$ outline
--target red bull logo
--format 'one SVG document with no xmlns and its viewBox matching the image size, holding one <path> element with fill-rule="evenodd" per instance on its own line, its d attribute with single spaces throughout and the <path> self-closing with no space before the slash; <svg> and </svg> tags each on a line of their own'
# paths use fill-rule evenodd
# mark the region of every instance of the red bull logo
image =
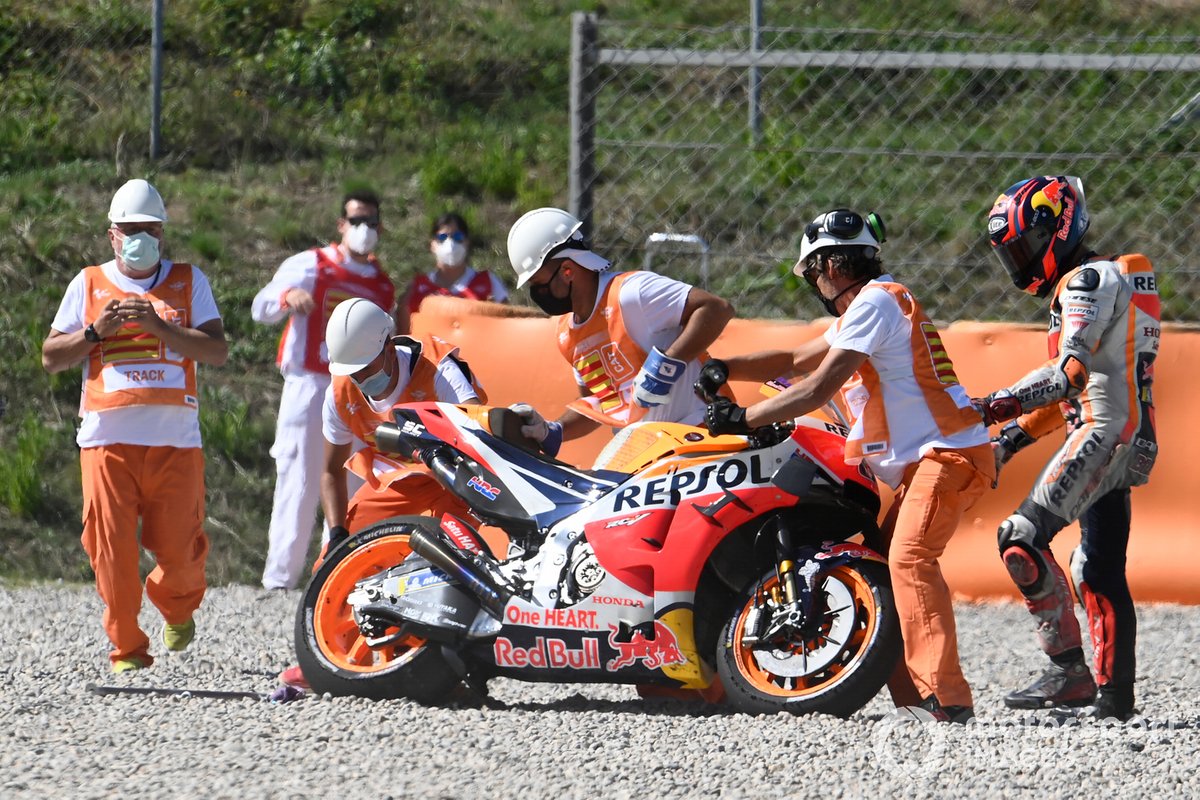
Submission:
<svg viewBox="0 0 1200 800">
<path fill-rule="evenodd" d="M 864 558 L 872 560 L 882 560 L 880 555 L 870 548 L 852 543 L 833 544 L 829 541 L 822 544 L 823 552 L 819 552 L 814 555 L 815 560 L 825 560 L 840 556 L 844 556 L 852 558 Z"/>
<path fill-rule="evenodd" d="M 493 653 L 496 665 L 502 667 L 552 669 L 594 670 L 599 668 L 600 661 L 599 644 L 597 639 L 588 637 L 582 640 L 580 649 L 572 649 L 563 639 L 538 637 L 534 641 L 532 647 L 524 648 L 504 637 L 497 638 L 493 645 Z"/>
<path fill-rule="evenodd" d="M 1056 218 L 1062 213 L 1062 184 L 1056 181 L 1053 181 L 1034 194 L 1031 200 L 1031 206 L 1034 210 L 1041 206 L 1047 207 L 1051 209 Z"/>
<path fill-rule="evenodd" d="M 647 669 L 656 669 L 669 665 L 686 663 L 686 659 L 680 651 L 676 637 L 669 627 L 659 621 L 654 621 L 654 639 L 647 639 L 641 629 L 635 629 L 629 641 L 618 641 L 619 628 L 610 625 L 609 645 L 617 651 L 618 656 L 608 662 L 607 668 L 610 672 L 633 665 L 640 660 Z"/>
</svg>

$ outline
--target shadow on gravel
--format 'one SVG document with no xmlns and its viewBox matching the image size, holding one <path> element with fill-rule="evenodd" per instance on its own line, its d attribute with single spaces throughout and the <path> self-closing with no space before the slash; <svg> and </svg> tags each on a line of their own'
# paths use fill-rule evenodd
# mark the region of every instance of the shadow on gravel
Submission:
<svg viewBox="0 0 1200 800">
<path fill-rule="evenodd" d="M 489 698 L 482 703 L 491 710 L 514 710 L 538 712 L 599 712 L 613 714 L 635 714 L 639 716 L 657 716 L 701 718 L 719 716 L 730 716 L 740 713 L 731 708 L 697 701 L 656 698 L 621 700 L 606 700 L 574 695 L 570 697 L 545 702 L 529 701 L 506 703 Z"/>
</svg>

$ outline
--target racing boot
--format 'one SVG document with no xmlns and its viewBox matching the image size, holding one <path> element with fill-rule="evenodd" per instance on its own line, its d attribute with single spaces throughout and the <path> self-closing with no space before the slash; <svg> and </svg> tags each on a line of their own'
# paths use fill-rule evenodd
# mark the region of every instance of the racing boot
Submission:
<svg viewBox="0 0 1200 800">
<path fill-rule="evenodd" d="M 1086 708 L 1079 714 L 1079 718 L 1087 718 L 1097 720 L 1106 720 L 1113 719 L 1124 722 L 1130 719 L 1135 713 L 1133 697 L 1133 685 L 1124 685 L 1120 686 L 1109 684 L 1099 688 L 1094 704 Z"/>
<path fill-rule="evenodd" d="M 1088 706 L 1095 701 L 1097 689 L 1089 669 L 1081 657 L 1064 665 L 1052 661 L 1039 679 L 1024 689 L 1013 692 L 1004 697 L 1005 706 L 1014 709 L 1041 709 L 1059 706 L 1075 707 Z"/>
</svg>

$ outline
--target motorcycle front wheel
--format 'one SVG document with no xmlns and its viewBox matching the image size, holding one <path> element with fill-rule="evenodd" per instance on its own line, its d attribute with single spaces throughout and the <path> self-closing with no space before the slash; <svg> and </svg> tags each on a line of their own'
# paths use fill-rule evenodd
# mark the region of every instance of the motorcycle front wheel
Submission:
<svg viewBox="0 0 1200 800">
<path fill-rule="evenodd" d="M 883 686 L 901 655 L 902 642 L 886 565 L 865 561 L 835 566 L 821 576 L 814 600 L 815 623 L 785 636 L 776 635 L 757 640 L 749 626 L 761 626 L 762 614 L 777 614 L 781 585 L 774 571 L 747 589 L 728 618 L 718 644 L 717 667 L 729 701 L 739 711 L 758 714 L 785 711 L 797 714 L 824 713 L 845 718 L 868 703 Z"/>
<path fill-rule="evenodd" d="M 328 554 L 306 587 L 295 624 L 295 644 L 299 665 L 313 692 L 378 699 L 409 698 L 428 704 L 445 700 L 459 681 L 443 657 L 439 646 L 413 634 L 399 635 L 398 627 L 387 628 L 382 637 L 390 641 L 373 647 L 353 617 L 347 598 L 358 582 L 402 563 L 412 552 L 409 543 L 410 532 L 420 527 L 435 529 L 436 523 L 426 517 L 393 517 L 361 531 Z"/>
</svg>

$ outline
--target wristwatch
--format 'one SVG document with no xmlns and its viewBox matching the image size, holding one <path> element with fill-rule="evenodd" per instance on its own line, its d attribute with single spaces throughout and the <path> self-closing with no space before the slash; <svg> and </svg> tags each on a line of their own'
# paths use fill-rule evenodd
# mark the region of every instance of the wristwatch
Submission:
<svg viewBox="0 0 1200 800">
<path fill-rule="evenodd" d="M 84 339 L 93 343 L 98 343 L 102 341 L 103 337 L 101 337 L 95 329 L 93 324 L 89 324 L 84 330 Z"/>
</svg>

